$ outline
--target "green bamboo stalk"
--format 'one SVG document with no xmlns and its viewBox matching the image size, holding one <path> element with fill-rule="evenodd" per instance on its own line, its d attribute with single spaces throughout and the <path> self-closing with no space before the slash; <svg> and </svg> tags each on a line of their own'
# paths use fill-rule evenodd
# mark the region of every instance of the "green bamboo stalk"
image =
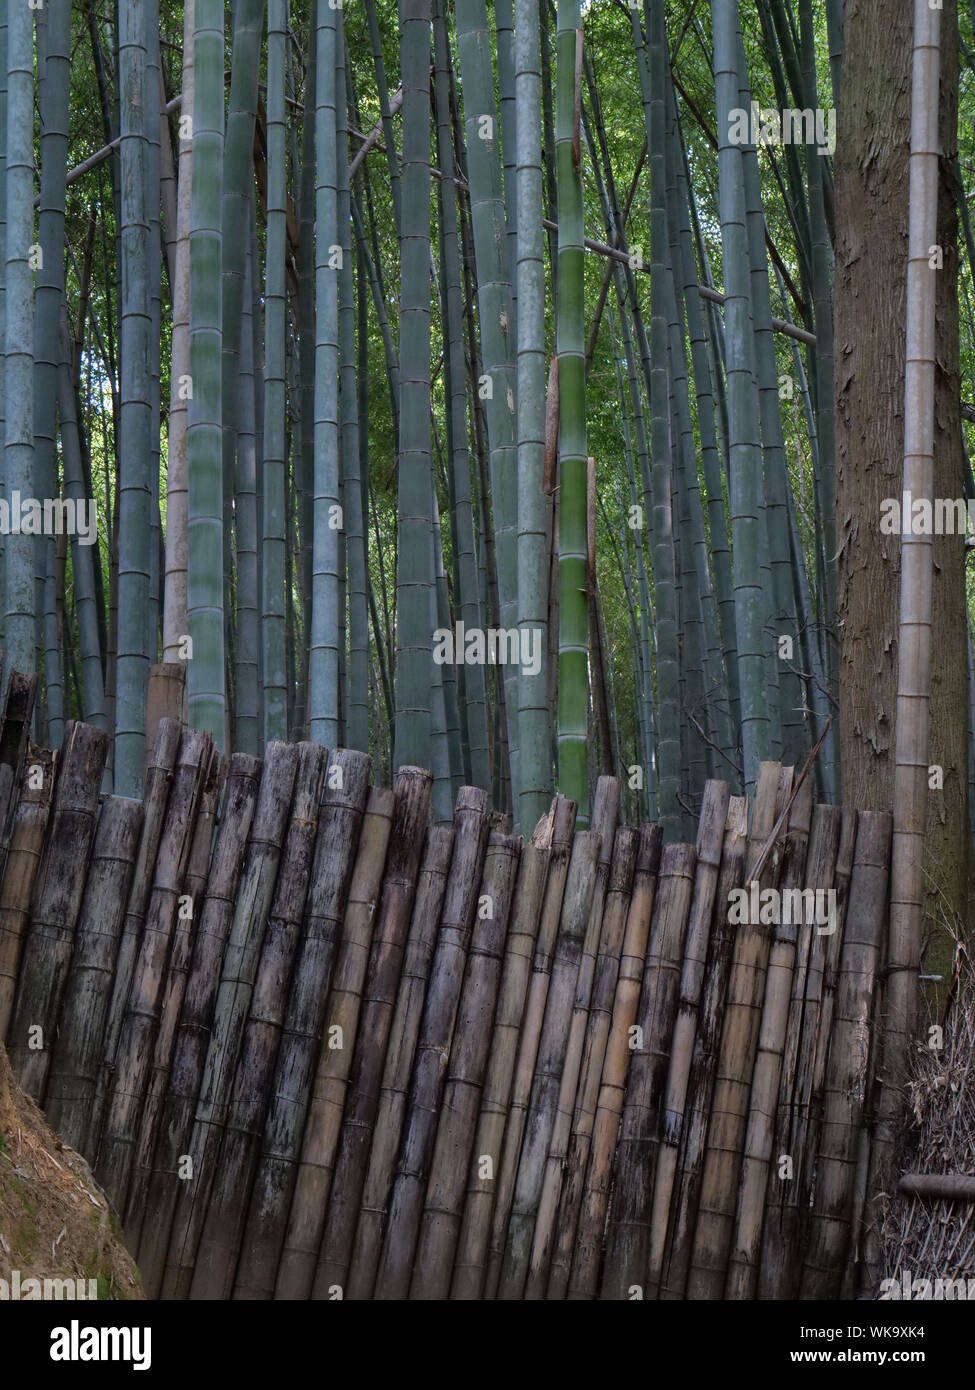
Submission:
<svg viewBox="0 0 975 1390">
<path fill-rule="evenodd" d="M 7 232 L 6 191 L 7 152 L 7 71 L 8 35 L 6 6 L 0 10 L 0 449 L 5 439 L 6 401 L 4 388 L 6 356 L 6 254 Z M 0 534 L 0 646 L 3 646 L 6 609 L 6 537 Z M 7 493 L 5 468 L 0 466 L 0 498 L 6 498 Z"/>
</svg>

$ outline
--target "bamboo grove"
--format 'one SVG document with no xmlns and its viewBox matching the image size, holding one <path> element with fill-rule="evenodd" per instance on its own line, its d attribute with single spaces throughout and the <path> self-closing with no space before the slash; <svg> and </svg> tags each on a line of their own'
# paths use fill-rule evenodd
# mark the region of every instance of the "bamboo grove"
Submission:
<svg viewBox="0 0 975 1390">
<path fill-rule="evenodd" d="M 257 755 L 274 739 L 367 751 L 387 779 L 403 765 L 432 768 L 434 818 L 448 823 L 460 785 L 481 786 L 527 835 L 558 791 L 579 802 L 582 825 L 598 774 L 618 775 L 630 816 L 662 821 L 667 839 L 691 837 L 708 777 L 750 793 L 763 760 L 801 768 L 814 752 L 818 796 L 838 803 L 845 783 L 845 567 L 876 542 L 876 519 L 851 527 L 856 498 L 840 470 L 835 398 L 834 285 L 843 211 L 835 138 L 843 145 L 847 63 L 864 62 L 863 4 L 842 0 L 400 0 L 398 8 L 372 0 L 4 1 L 0 11 L 0 283 L 3 537 L 0 636 L 10 669 L 41 674 L 34 739 L 56 748 L 73 718 L 112 734 L 105 790 L 142 795 L 151 686 L 164 668 L 185 670 L 187 720 L 224 750 Z M 964 382 L 973 348 L 968 136 L 958 138 L 956 194 L 965 233 L 956 269 Z M 944 13 L 972 67 L 973 17 L 946 1 Z M 61 525 L 31 525 L 30 499 L 57 500 Z M 959 771 L 963 823 L 970 777 L 966 742 Z M 948 645 L 966 663 L 966 632 L 955 627 Z M 962 542 L 955 607 L 965 622 Z M 97 517 L 97 543 L 76 523 Z M 968 69 L 954 95 L 970 101 Z"/>
</svg>

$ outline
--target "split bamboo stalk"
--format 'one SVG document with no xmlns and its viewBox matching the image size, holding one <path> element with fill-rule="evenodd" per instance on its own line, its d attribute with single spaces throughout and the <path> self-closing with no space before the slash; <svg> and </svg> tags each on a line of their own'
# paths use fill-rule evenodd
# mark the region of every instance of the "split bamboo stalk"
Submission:
<svg viewBox="0 0 975 1390">
<path fill-rule="evenodd" d="M 812 1074 L 812 1120 L 807 1133 L 803 1170 L 808 1175 L 813 1175 L 819 1142 L 819 1127 L 823 1113 L 826 1068 L 828 1059 L 840 962 L 845 932 L 847 906 L 857 832 L 857 811 L 843 807 L 839 841 L 833 880 L 835 896 L 835 914 L 836 930 L 826 938 L 821 1007 L 819 1013 Z"/>
<path fill-rule="evenodd" d="M 648 823 L 640 828 L 632 894 L 627 915 L 620 965 L 594 1120 L 591 1148 L 580 1215 L 576 1230 L 568 1295 L 570 1299 L 595 1299 L 599 1280 L 604 1233 L 613 1177 L 613 1162 L 622 1111 L 631 1042 L 631 1031 L 637 1017 L 661 857 L 662 825 Z"/>
<path fill-rule="evenodd" d="M 44 847 L 54 781 L 54 753 L 31 746 L 28 754 L 27 773 L 14 816 L 0 890 L 0 1040 L 7 1037 L 15 1000 L 20 963 L 29 917 L 34 884 Z"/>
<path fill-rule="evenodd" d="M 489 1301 L 497 1294 L 529 1100 L 531 1094 L 562 906 L 573 843 L 572 839 L 577 807 L 574 802 L 558 796 L 552 806 L 548 870 L 532 968 L 522 1023 L 501 1157 L 498 1166 L 484 1294 Z"/>
<path fill-rule="evenodd" d="M 192 961 L 177 1032 L 147 1198 L 138 1261 L 147 1298 L 158 1297 L 181 1180 L 190 1176 L 179 1171 L 190 1140 L 197 1098 L 204 1067 L 220 979 L 223 950 L 233 915 L 234 901 L 258 797 L 261 763 L 250 755 L 234 754 L 230 759 L 217 838 L 214 846 L 204 902 L 200 913 Z"/>
<path fill-rule="evenodd" d="M 144 816 L 141 802 L 113 797 L 106 799 L 101 812 L 78 921 L 75 947 L 65 988 L 58 1034 L 47 1087 L 46 1118 L 64 1144 L 80 1152 L 85 1142 L 90 1108 L 97 1080 L 106 1015 L 127 897 Z"/>
<path fill-rule="evenodd" d="M 453 828 L 433 825 L 428 832 L 422 868 L 419 877 L 385 1061 L 355 1237 L 355 1261 L 350 1271 L 344 1295 L 347 1299 L 371 1299 L 385 1233 L 387 1207 L 404 1119 L 411 1075 L 454 844 Z M 316 1282 L 313 1296 L 327 1298 L 328 1286 Z"/>
<path fill-rule="evenodd" d="M 800 1292 L 801 1299 L 838 1299 L 850 1244 L 854 1184 L 870 1078 L 871 1020 L 875 985 L 882 960 L 889 871 L 891 820 L 889 813 L 861 812 L 858 818 L 856 844 L 825 1081 L 824 1109 L 808 1244 L 804 1255 Z"/>
<path fill-rule="evenodd" d="M 12 821 L 21 791 L 21 777 L 30 741 L 30 729 L 39 677 L 11 671 L 5 695 L 0 740 L 0 864 L 4 861 L 12 830 Z M 0 1015 L 0 1038 L 4 1035 L 3 1019 Z"/>
<path fill-rule="evenodd" d="M 670 1055 L 671 1039 L 679 998 L 683 944 L 692 895 L 696 854 L 692 845 L 672 844 L 663 848 L 641 994 L 624 1097 L 615 1170 L 614 1188 L 606 1239 L 606 1257 L 600 1296 L 603 1300 L 631 1298 L 635 1286 L 643 1298 L 648 1264 L 651 1202 L 658 1141 L 657 1134 Z"/>
<path fill-rule="evenodd" d="M 684 1106 L 679 1156 L 671 1206 L 670 1224 L 660 1278 L 659 1298 L 670 1300 L 683 1299 L 696 1225 L 703 1167 L 736 929 L 729 919 L 729 898 L 732 891 L 741 887 L 745 869 L 747 849 L 747 800 L 741 796 L 729 800 L 711 934 L 699 1009 L 694 1047 Z"/>
<path fill-rule="evenodd" d="M 342 1289 L 347 1284 L 383 1073 L 423 846 L 432 782 L 431 773 L 418 768 L 400 767 L 394 785 L 396 805 L 381 899 L 371 948 L 362 1009 L 328 1211 L 316 1275 L 317 1287 Z"/>
<path fill-rule="evenodd" d="M 725 1299 L 754 1299 L 757 1282 L 765 1199 L 773 1153 L 775 1119 L 798 939 L 817 930 L 812 919 L 796 922 L 791 912 L 780 912 L 770 949 L 764 1000 L 749 1100 L 748 1124 L 744 1142 L 735 1230 L 732 1243 L 725 1289 Z M 808 779 L 800 788 L 791 807 L 780 886 L 783 892 L 802 886 L 812 810 L 812 787 Z"/>
<path fill-rule="evenodd" d="M 203 731 L 187 730 L 182 738 L 153 876 L 153 884 L 118 1047 L 113 1087 L 109 1097 L 95 1172 L 99 1181 L 118 1213 L 124 1213 L 155 1039 L 159 1023 L 166 969 L 198 810 L 203 778 L 209 767 L 212 748 L 210 736 Z"/>
<path fill-rule="evenodd" d="M 499 1164 L 518 1047 L 544 893 L 549 855 L 546 843 L 531 842 L 522 851 L 491 1038 L 491 1047 L 481 1100 L 480 1114 L 474 1139 L 465 1206 L 455 1254 L 450 1298 L 461 1300 L 479 1300 L 483 1288 L 490 1235 L 496 1171 Z M 542 841 L 551 834 L 550 819 L 546 828 L 537 838 Z"/>
<path fill-rule="evenodd" d="M 355 1042 L 373 931 L 396 800 L 392 789 L 372 788 L 362 826 L 357 857 L 350 886 L 339 956 L 337 960 L 327 1016 L 326 1036 L 321 1047 L 295 1187 L 274 1291 L 276 1299 L 306 1299 L 310 1295 L 327 1207 Z M 327 1045 L 332 1028 L 341 1028 L 342 1048 Z"/>
<path fill-rule="evenodd" d="M 490 835 L 478 898 L 477 921 L 474 928 L 449 1059 L 449 1067 L 432 1158 L 410 1289 L 411 1299 L 442 1300 L 448 1297 L 464 1202 L 464 1192 L 472 1159 L 478 1160 L 472 1150 L 486 1068 L 492 1040 L 491 1029 L 500 981 L 503 953 L 521 845 L 521 838 L 495 832 Z"/>
<path fill-rule="evenodd" d="M 697 1222 L 688 1276 L 687 1297 L 694 1299 L 720 1299 L 723 1293 L 726 1265 L 731 1241 L 748 1109 L 748 1098 L 756 1053 L 771 935 L 749 911 L 736 933 L 701 1183 Z M 762 763 L 759 768 L 745 876 L 747 892 L 753 880 L 753 871 L 785 802 L 780 785 L 784 770 L 776 763 Z M 767 858 L 758 885 L 763 889 L 775 886 L 781 859 L 777 846 Z"/>
<path fill-rule="evenodd" d="M 166 1260 L 162 1289 L 163 1298 L 186 1298 L 189 1294 L 196 1252 L 211 1191 L 229 1095 L 251 999 L 258 960 L 274 890 L 290 810 L 299 754 L 298 746 L 274 742 L 267 746 L 257 803 L 250 830 L 243 870 L 237 885 L 232 922 L 223 955 L 220 980 L 191 1134 L 186 1151 L 192 1169 L 180 1188 Z"/>
<path fill-rule="evenodd" d="M 647 1297 L 653 1299 L 658 1295 L 684 1117 L 684 1112 L 698 1026 L 699 1010 L 706 974 L 711 925 L 715 910 L 730 795 L 729 784 L 711 779 L 705 785 L 696 843 L 696 872 L 685 943 L 677 1013 L 671 1047 L 671 1060 L 663 1103 L 660 1138 L 651 1209 Z"/>
<path fill-rule="evenodd" d="M 87 725 L 71 722 L 57 758 L 51 811 L 44 848 L 33 887 L 30 920 L 19 970 L 18 989 L 9 1030 L 8 1051 L 12 1071 L 23 1089 L 42 1105 L 55 1040 L 62 995 L 72 953 L 77 916 L 80 909 L 91 846 L 95 832 L 100 785 L 108 750 L 108 734 Z"/>
</svg>

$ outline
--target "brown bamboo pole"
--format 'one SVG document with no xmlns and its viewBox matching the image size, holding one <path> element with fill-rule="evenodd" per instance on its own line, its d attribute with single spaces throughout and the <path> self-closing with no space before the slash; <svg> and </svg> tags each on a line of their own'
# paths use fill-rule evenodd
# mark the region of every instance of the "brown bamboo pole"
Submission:
<svg viewBox="0 0 975 1390">
<path fill-rule="evenodd" d="M 741 887 L 745 871 L 747 848 L 747 799 L 732 797 L 729 802 L 709 947 L 683 1115 L 680 1149 L 671 1208 L 670 1222 L 660 1279 L 659 1298 L 668 1300 L 683 1299 L 696 1226 L 706 1143 L 737 927 L 729 921 L 729 898 L 732 891 Z"/>
<path fill-rule="evenodd" d="M 498 1168 L 484 1291 L 486 1299 L 494 1299 L 497 1294 L 528 1108 L 533 1082 L 568 871 L 577 804 L 559 796 L 552 807 L 548 871 L 532 969 L 523 1017 L 500 1164 Z"/>
<path fill-rule="evenodd" d="M 604 1234 L 613 1176 L 612 1170 L 631 1049 L 631 1030 L 637 1018 L 662 850 L 662 827 L 658 824 L 644 824 L 640 829 L 632 893 L 627 916 L 621 959 L 594 1120 L 591 1148 L 573 1253 L 568 1292 L 569 1299 L 594 1299 L 598 1288 Z"/>
<path fill-rule="evenodd" d="M 86 1139 L 90 1108 L 97 1081 L 107 1010 L 128 892 L 134 868 L 143 818 L 143 804 L 129 799 L 109 797 L 102 807 L 78 922 L 75 949 L 66 983 L 60 1023 L 47 1089 L 46 1118 L 64 1144 L 81 1152 Z"/>
<path fill-rule="evenodd" d="M 432 1157 L 409 1294 L 414 1300 L 442 1300 L 448 1297 L 464 1202 L 464 1198 L 481 1099 L 481 1091 L 491 1044 L 491 1028 L 500 982 L 503 953 L 521 846 L 521 838 L 493 831 L 489 839 L 466 972 L 451 1047 L 448 1073 Z"/>
<path fill-rule="evenodd" d="M 397 772 L 395 783 L 396 806 L 381 900 L 370 954 L 359 1026 L 331 1194 L 316 1274 L 315 1287 L 344 1289 L 347 1284 L 387 1050 L 422 851 L 432 783 L 430 772 L 405 766 Z"/>
<path fill-rule="evenodd" d="M 20 962 L 29 919 L 33 888 L 44 847 L 54 782 L 54 753 L 31 747 L 27 765 L 28 771 L 13 818 L 8 849 L 0 889 L 0 1038 L 6 1039 L 15 1001 Z"/>
<path fill-rule="evenodd" d="M 658 1297 L 689 1081 L 698 1026 L 699 1010 L 706 974 L 712 919 L 714 915 L 730 796 L 729 784 L 711 779 L 705 785 L 696 841 L 696 873 L 685 941 L 677 1012 L 671 1048 L 671 1059 L 663 1102 L 660 1140 L 651 1208 L 649 1256 L 646 1298 Z"/>
<path fill-rule="evenodd" d="M 30 742 L 29 735 L 39 677 L 12 671 L 5 695 L 0 738 L 0 865 L 5 858 L 10 840 L 13 817 L 23 790 L 21 784 L 23 769 Z M 4 1036 L 3 1020 L 0 1016 L 0 1037 Z"/>
<path fill-rule="evenodd" d="M 233 914 L 235 896 L 257 802 L 261 761 L 246 754 L 231 755 L 219 825 L 172 1057 L 137 1258 L 147 1298 L 159 1296 L 168 1244 L 181 1182 L 192 1179 L 182 1163 L 190 1141 L 197 1098 L 204 1067 L 221 973 L 221 960 Z"/>
<path fill-rule="evenodd" d="M 544 893 L 550 851 L 544 841 L 551 833 L 550 819 L 547 828 L 522 851 L 507 941 L 478 1123 L 473 1145 L 467 1192 L 455 1256 L 450 1298 L 462 1300 L 480 1299 L 483 1288 L 490 1237 L 496 1170 L 499 1165 L 518 1047 Z"/>
<path fill-rule="evenodd" d="M 175 1210 L 162 1287 L 163 1298 L 188 1298 L 198 1244 L 215 1175 L 218 1154 L 233 1078 L 249 1008 L 261 946 L 271 905 L 286 832 L 300 753 L 299 746 L 273 742 L 268 745 L 242 873 L 237 886 L 233 917 L 223 956 L 220 979 L 190 1139 L 187 1148 L 192 1175 L 182 1182 Z"/>
<path fill-rule="evenodd" d="M 860 812 L 858 819 L 856 844 L 825 1081 L 823 1118 L 808 1242 L 804 1257 L 800 1289 L 801 1299 L 838 1299 L 850 1243 L 854 1185 L 870 1077 L 871 1021 L 875 985 L 882 960 L 889 873 L 891 818 L 887 812 Z"/>
<path fill-rule="evenodd" d="M 355 1300 L 371 1299 L 385 1233 L 388 1203 L 403 1126 L 411 1076 L 444 899 L 454 842 L 454 828 L 435 825 L 428 832 L 422 867 L 420 872 L 387 1049 L 355 1237 L 355 1259 L 348 1276 L 344 1297 Z M 312 1296 L 321 1299 L 329 1297 L 329 1285 L 316 1281 Z"/>
<path fill-rule="evenodd" d="M 321 1047 L 301 1155 L 274 1292 L 275 1299 L 306 1299 L 310 1295 L 327 1207 L 355 1042 L 373 931 L 395 807 L 393 790 L 373 787 L 370 793 L 359 841 L 359 847 L 349 891 L 342 938 L 327 1013 L 326 1033 Z M 330 1045 L 336 1028 L 342 1046 Z"/>
<path fill-rule="evenodd" d="M 24 1091 L 42 1105 L 55 1039 L 63 990 L 69 966 L 90 852 L 95 832 L 100 785 L 108 750 L 108 734 L 85 724 L 69 722 L 57 761 L 51 811 L 46 839 L 33 888 L 29 924 L 19 969 L 18 988 L 9 1029 L 8 1054 L 13 1074 Z"/>
<path fill-rule="evenodd" d="M 208 733 L 187 729 L 182 738 L 153 876 L 153 885 L 119 1041 L 114 1083 L 106 1109 L 106 1119 L 94 1172 L 117 1212 L 124 1213 L 160 1013 L 168 958 L 193 835 L 203 781 L 211 763 L 212 741 Z"/>
</svg>

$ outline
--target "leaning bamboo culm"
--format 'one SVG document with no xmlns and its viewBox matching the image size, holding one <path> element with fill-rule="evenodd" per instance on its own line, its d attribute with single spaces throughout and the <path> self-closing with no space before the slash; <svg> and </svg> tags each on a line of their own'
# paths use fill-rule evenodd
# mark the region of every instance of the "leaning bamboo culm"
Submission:
<svg viewBox="0 0 975 1390">
<path fill-rule="evenodd" d="M 12 1070 L 22 1089 L 42 1104 L 55 1041 L 62 994 L 69 966 L 91 844 L 94 838 L 100 786 L 108 749 L 108 735 L 85 724 L 70 723 L 57 759 L 52 807 L 45 845 L 33 887 L 29 927 L 20 964 L 17 994 L 9 1030 L 8 1052 Z"/>
<path fill-rule="evenodd" d="M 21 779 L 30 740 L 30 730 L 39 677 L 11 671 L 5 695 L 0 736 L 0 864 L 6 856 L 16 807 L 22 794 Z M 0 1038 L 4 1036 L 5 1024 L 0 1010 Z"/>
<path fill-rule="evenodd" d="M 576 1229 L 568 1293 L 569 1299 L 593 1299 L 598 1291 L 605 1226 L 613 1178 L 612 1167 L 623 1104 L 633 1029 L 639 1007 L 646 956 L 662 851 L 662 825 L 648 823 L 640 828 L 632 892 L 627 914 L 621 959 L 593 1126 L 592 1141 L 579 1220 Z"/>
<path fill-rule="evenodd" d="M 261 762 L 249 755 L 234 754 L 230 759 L 218 832 L 212 855 L 205 898 L 200 911 L 193 955 L 169 1070 L 168 1086 L 160 1119 L 137 1259 L 147 1297 L 158 1297 L 176 1202 L 182 1181 L 190 1177 L 181 1164 L 191 1137 L 196 1102 L 204 1067 L 220 979 L 222 954 L 233 915 L 234 900 L 256 805 Z"/>
<path fill-rule="evenodd" d="M 496 1173 L 499 1165 L 522 1020 L 526 1001 L 548 867 L 548 848 L 534 839 L 522 850 L 491 1037 L 491 1045 L 468 1176 L 468 1187 L 455 1254 L 450 1295 L 452 1299 L 473 1300 L 481 1298 L 489 1244 Z M 540 822 L 546 827 L 536 837 L 542 842 L 552 830 L 548 815 Z"/>
<path fill-rule="evenodd" d="M 407 1297 L 414 1253 L 419 1232 L 425 1187 L 436 1138 L 436 1130 L 468 951 L 478 902 L 478 892 L 489 830 L 487 817 L 488 795 L 482 789 L 465 787 L 459 792 L 454 818 L 454 847 L 411 1078 L 401 1146 L 391 1193 L 383 1249 L 377 1270 L 374 1297 L 378 1299 L 401 1299 Z"/>
<path fill-rule="evenodd" d="M 345 1299 L 369 1299 L 372 1295 L 385 1234 L 388 1203 L 405 1115 L 411 1075 L 454 844 L 454 829 L 446 826 L 431 826 L 428 832 L 422 867 L 420 872 L 385 1061 L 355 1237 L 355 1258 L 344 1293 Z M 319 1280 L 315 1286 L 315 1298 L 328 1297 L 328 1286 Z"/>
<path fill-rule="evenodd" d="M 325 750 L 316 744 L 302 743 L 300 749 L 289 824 L 261 952 L 227 1112 L 227 1120 L 194 1270 L 194 1297 L 198 1281 L 203 1281 L 215 1297 L 228 1297 L 232 1287 L 233 1270 L 255 1166 L 271 1076 L 276 1058 L 310 874 L 325 765 Z"/>
<path fill-rule="evenodd" d="M 410 1289 L 411 1299 L 440 1300 L 447 1299 L 463 1210 L 465 1189 L 472 1158 L 476 1164 L 479 1156 L 472 1153 L 484 1076 L 492 1041 L 491 1023 L 494 1016 L 502 966 L 502 958 L 521 844 L 520 838 L 495 832 L 490 836 L 478 898 L 477 915 L 450 1053 L 448 1072 L 432 1158 Z"/>
<path fill-rule="evenodd" d="M 30 749 L 28 772 L 14 816 L 0 893 L 0 1039 L 7 1038 L 16 995 L 18 975 L 29 919 L 33 889 L 44 846 L 54 783 L 54 755 L 50 750 Z"/>
<path fill-rule="evenodd" d="M 299 755 L 299 746 L 273 742 L 267 746 L 257 803 L 249 835 L 244 867 L 237 887 L 233 917 L 224 953 L 204 1068 L 187 1153 L 192 1170 L 180 1189 L 167 1255 L 162 1292 L 164 1298 L 188 1298 L 196 1252 L 215 1175 L 223 1124 L 255 979 L 256 971 L 288 822 Z"/>
<path fill-rule="evenodd" d="M 432 784 L 431 773 L 409 766 L 399 768 L 394 785 L 396 804 L 382 894 L 370 954 L 358 1034 L 329 1205 L 316 1274 L 315 1287 L 344 1289 L 347 1283 L 383 1073 L 423 845 Z"/>
<path fill-rule="evenodd" d="M 605 1301 L 644 1297 L 649 1251 L 650 1218 L 659 1123 L 670 1055 L 671 1038 L 678 1004 L 684 938 L 692 895 L 696 853 L 692 845 L 674 844 L 663 846 L 653 916 L 623 1104 L 615 1169 L 613 1195 L 607 1232 L 607 1249 L 600 1296 Z"/>
<path fill-rule="evenodd" d="M 684 950 L 678 1006 L 671 1046 L 671 1060 L 663 1102 L 660 1142 L 656 1166 L 651 1211 L 649 1256 L 646 1298 L 656 1298 L 658 1294 L 681 1138 L 685 1105 L 698 1023 L 698 1013 L 705 979 L 712 920 L 715 908 L 730 795 L 729 784 L 710 779 L 705 786 L 696 842 L 696 871 Z"/>
<path fill-rule="evenodd" d="M 127 897 L 135 862 L 143 818 L 142 803 L 112 796 L 105 801 L 101 812 L 77 926 L 76 942 L 62 1003 L 61 1018 L 48 1083 L 45 1109 L 48 1122 L 64 1144 L 81 1152 L 85 1142 L 90 1108 L 96 1085 L 107 1010 Z"/>
<path fill-rule="evenodd" d="M 326 1034 L 322 1042 L 289 1217 L 277 1273 L 274 1295 L 279 1299 L 306 1299 L 311 1291 L 326 1212 L 351 1065 L 375 918 L 395 807 L 392 789 L 372 788 L 360 833 L 359 847 L 348 896 L 342 936 L 326 1018 Z M 333 1028 L 340 1030 L 341 1047 L 330 1046 Z"/>
<path fill-rule="evenodd" d="M 871 1022 L 875 982 L 881 965 L 889 873 L 891 818 L 886 812 L 861 812 L 858 818 L 856 844 L 826 1073 L 823 1117 L 808 1241 L 804 1255 L 800 1292 L 801 1299 L 835 1299 L 840 1297 L 842 1278 L 850 1241 L 854 1182 L 863 1131 L 864 1112 L 870 1078 Z"/>
<path fill-rule="evenodd" d="M 261 1145 L 234 1288 L 235 1296 L 271 1298 L 295 1182 L 303 1132 L 323 1031 L 333 966 L 368 793 L 370 756 L 358 750 L 334 749 L 327 767 L 303 931 L 295 961 Z M 193 1296 L 211 1297 L 209 1281 L 198 1286 L 195 1280 Z M 344 1039 L 333 1037 L 332 1042 L 344 1046 Z"/>
</svg>

